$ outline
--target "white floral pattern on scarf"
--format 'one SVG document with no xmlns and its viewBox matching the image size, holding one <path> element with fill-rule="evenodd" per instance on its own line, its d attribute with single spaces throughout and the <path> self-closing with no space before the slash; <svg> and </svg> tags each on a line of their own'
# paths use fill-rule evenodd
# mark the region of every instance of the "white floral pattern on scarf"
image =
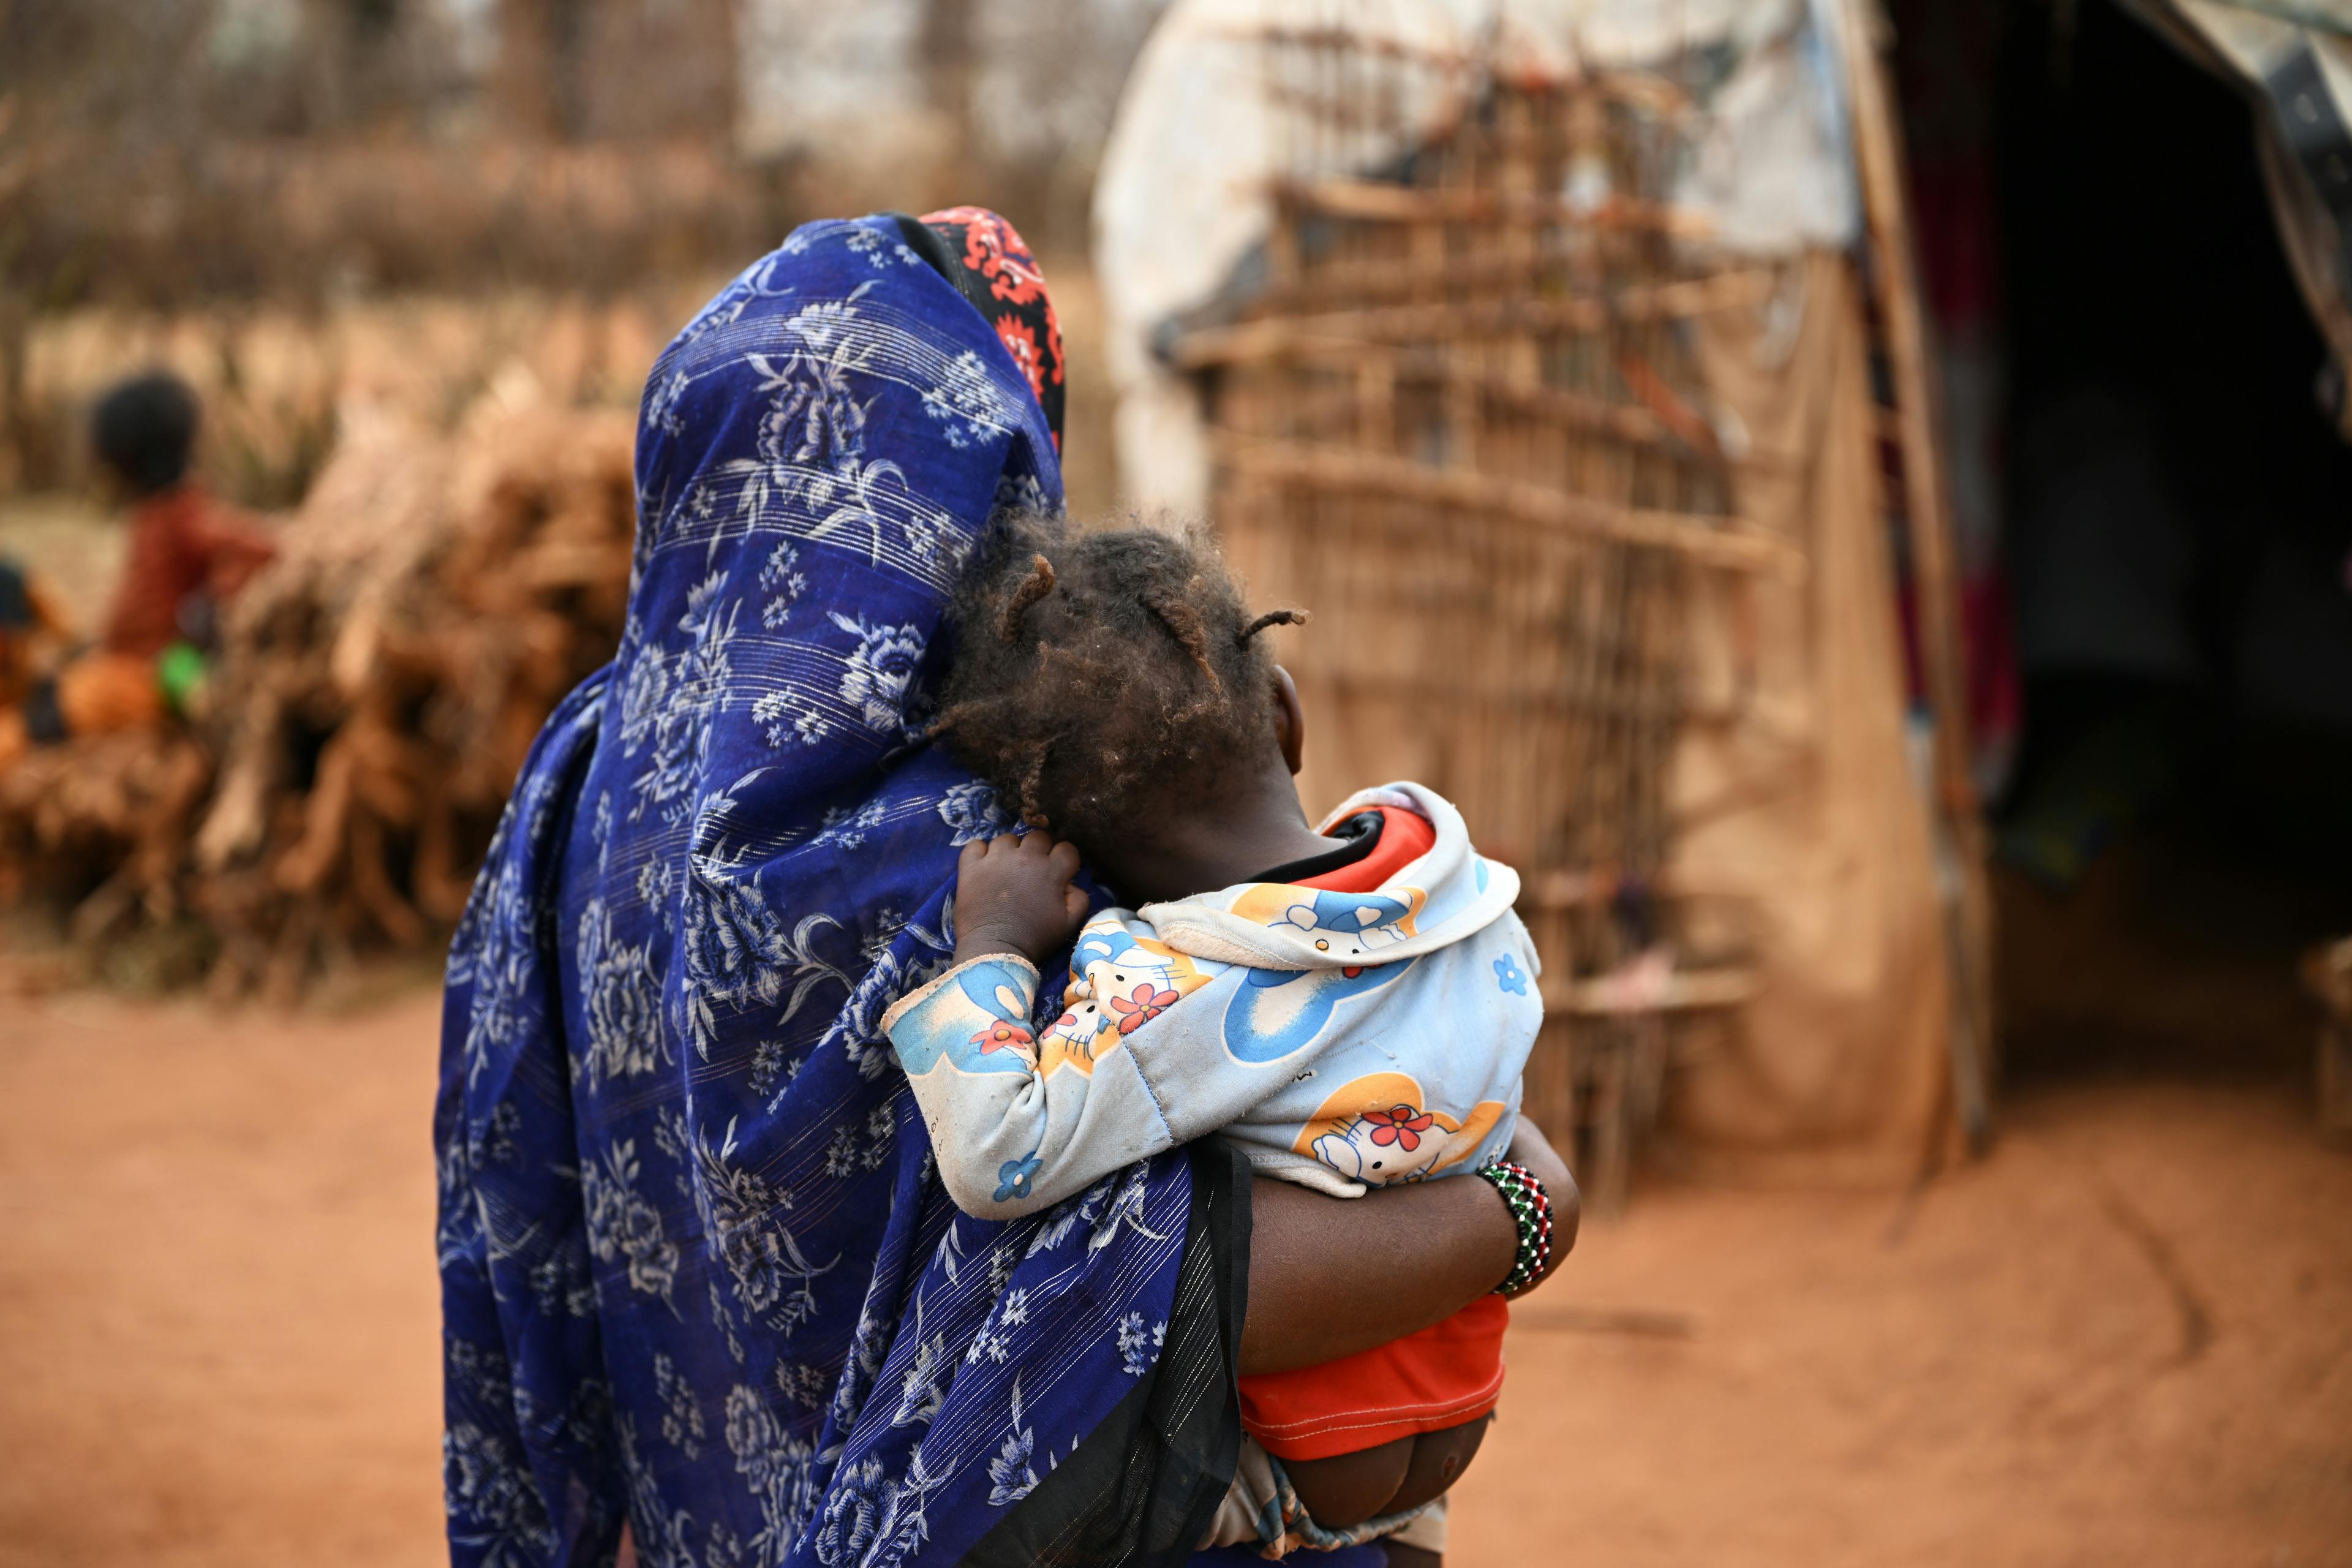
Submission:
<svg viewBox="0 0 2352 1568">
<path fill-rule="evenodd" d="M 732 281 L 679 335 L 647 382 L 637 462 L 640 521 L 630 617 L 618 657 L 551 718 L 522 776 L 451 948 L 436 1143 L 446 1360 L 446 1498 L 453 1563 L 535 1568 L 607 1561 L 625 1518 L 649 1568 L 876 1568 L 950 1563 L 1039 1487 L 1160 1352 L 1191 1191 L 1179 1158 L 1125 1173 L 1052 1212 L 1007 1226 L 957 1216 L 877 1022 L 887 1003 L 944 967 L 953 945 L 946 894 L 958 847 L 1004 825 L 994 797 L 915 734 L 924 668 L 956 565 L 999 500 L 1054 505 L 1059 472 L 1041 412 L 986 321 L 935 280 L 887 222 L 812 225 Z"/>
</svg>

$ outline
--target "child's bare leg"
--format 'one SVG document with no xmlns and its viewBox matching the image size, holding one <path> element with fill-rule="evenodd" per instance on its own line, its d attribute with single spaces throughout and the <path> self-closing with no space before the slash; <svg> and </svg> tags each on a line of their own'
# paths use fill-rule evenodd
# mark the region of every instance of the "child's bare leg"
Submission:
<svg viewBox="0 0 2352 1568">
<path fill-rule="evenodd" d="M 1284 1467 L 1306 1510 L 1325 1529 L 1342 1529 L 1369 1519 L 1421 1506 L 1445 1492 L 1467 1468 L 1481 1445 L 1492 1416 L 1484 1416 L 1462 1426 L 1397 1440 L 1366 1450 L 1323 1459 L 1285 1461 Z"/>
<path fill-rule="evenodd" d="M 1487 1415 L 1461 1426 L 1417 1436 L 1408 1471 L 1383 1512 L 1394 1512 L 1418 1507 L 1442 1495 L 1451 1488 L 1473 1460 L 1494 1417 Z"/>
<path fill-rule="evenodd" d="M 1321 1459 L 1284 1461 L 1284 1468 L 1307 1512 L 1325 1529 L 1340 1529 L 1382 1514 L 1409 1474 L 1418 1437 L 1406 1436 L 1375 1447 Z"/>
</svg>

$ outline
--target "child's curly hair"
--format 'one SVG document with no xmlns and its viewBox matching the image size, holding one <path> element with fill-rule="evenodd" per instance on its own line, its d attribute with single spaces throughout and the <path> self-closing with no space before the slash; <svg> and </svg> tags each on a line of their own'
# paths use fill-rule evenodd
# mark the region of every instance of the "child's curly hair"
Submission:
<svg viewBox="0 0 2352 1568">
<path fill-rule="evenodd" d="M 950 608 L 951 659 L 932 731 L 1028 823 L 1088 844 L 1147 818 L 1138 808 L 1213 792 L 1230 767 L 1272 742 L 1274 722 L 1273 659 L 1257 635 L 1271 626 L 1306 624 L 1307 612 L 1284 608 L 1252 616 L 1206 527 L 1078 529 L 1056 518 L 1022 515 L 999 523 L 970 561 Z"/>
</svg>

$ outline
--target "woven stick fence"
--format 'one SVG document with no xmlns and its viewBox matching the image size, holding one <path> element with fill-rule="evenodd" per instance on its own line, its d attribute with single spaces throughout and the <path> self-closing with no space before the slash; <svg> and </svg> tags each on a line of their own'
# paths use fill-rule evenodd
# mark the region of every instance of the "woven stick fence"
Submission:
<svg viewBox="0 0 2352 1568">
<path fill-rule="evenodd" d="M 1693 573 L 1801 574 L 1794 547 L 1738 516 L 1738 463 L 1719 438 L 1690 339 L 1694 317 L 1757 303 L 1769 286 L 1752 268 L 1698 260 L 1697 226 L 1665 202 L 1685 113 L 1673 85 L 1643 75 L 1531 78 L 1470 58 L 1428 56 L 1337 29 L 1261 35 L 1265 83 L 1282 137 L 1262 288 L 1241 304 L 1203 310 L 1171 344 L 1172 362 L 1198 376 L 1213 429 L 1213 514 L 1257 597 L 1311 607 L 1316 626 L 1285 650 L 1320 735 L 1318 794 L 1401 775 L 1420 777 L 1457 802 L 1482 844 L 1527 875 L 1521 908 L 1543 955 L 1548 1025 L 1528 1078 L 1528 1110 L 1558 1142 L 1577 1146 L 1597 1207 L 1622 1204 L 1633 1144 L 1655 1121 L 1669 1068 L 1699 1018 L 1738 1006 L 1753 986 L 1739 953 L 1691 951 L 1688 894 L 1669 884 L 1668 773 L 1683 725 L 1686 594 Z"/>
</svg>

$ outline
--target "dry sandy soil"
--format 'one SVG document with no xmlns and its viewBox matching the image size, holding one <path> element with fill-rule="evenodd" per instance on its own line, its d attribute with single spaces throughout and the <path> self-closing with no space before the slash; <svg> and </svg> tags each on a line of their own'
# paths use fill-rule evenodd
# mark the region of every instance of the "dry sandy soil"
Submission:
<svg viewBox="0 0 2352 1568">
<path fill-rule="evenodd" d="M 2239 1085 L 2103 1082 L 2034 1092 L 2014 1102 L 1999 1152 L 1918 1197 L 1644 1189 L 1626 1224 L 1590 1229 L 1564 1277 L 1519 1313 L 1503 1424 L 1456 1497 L 1456 1564 L 2352 1564 L 2352 1157 L 2317 1143 L 2292 1096 Z M 0 1006 L 0 1563 L 428 1564 L 438 1561 L 437 1387 L 426 1121 L 433 1074 L 434 1002 L 415 994 L 355 1015 L 241 1018 L 79 995 Z"/>
</svg>

